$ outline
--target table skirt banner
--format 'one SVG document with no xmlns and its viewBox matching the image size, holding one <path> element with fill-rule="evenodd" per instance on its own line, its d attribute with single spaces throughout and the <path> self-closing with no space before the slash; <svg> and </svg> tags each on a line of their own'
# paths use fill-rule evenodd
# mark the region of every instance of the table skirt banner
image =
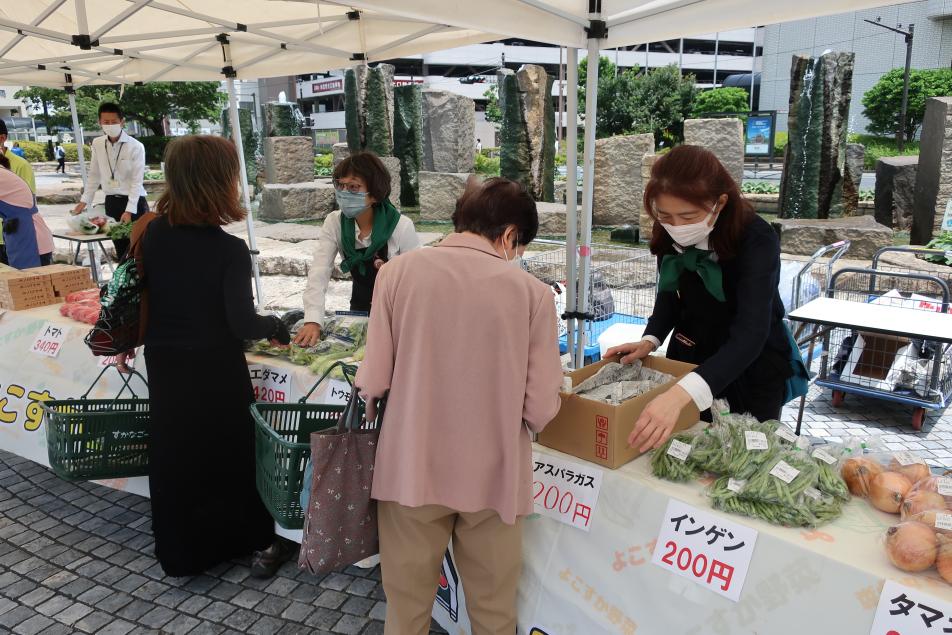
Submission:
<svg viewBox="0 0 952 635">
<path fill-rule="evenodd" d="M 59 304 L 25 311 L 7 311 L 0 316 L 0 449 L 48 466 L 45 429 L 39 401 L 78 398 L 89 389 L 105 364 L 113 360 L 93 356 L 84 341 L 90 326 L 59 315 Z M 248 355 L 249 371 L 260 398 L 272 401 L 291 402 L 304 396 L 318 378 L 307 369 L 278 358 Z M 345 404 L 349 394 L 349 384 L 335 380 L 327 380 L 313 392 L 308 402 Z M 55 358 L 32 350 L 37 338 L 48 323 L 65 329 L 65 338 Z M 90 399 L 110 399 L 115 397 L 124 384 L 117 371 L 109 370 L 89 394 Z M 107 486 L 148 496 L 147 478 L 140 477 L 102 481 Z M 147 397 L 149 392 L 138 378 L 132 378 L 130 384 L 139 397 Z M 145 361 L 141 356 L 135 360 L 135 368 L 146 377 Z M 195 390 L 195 386 L 183 386 L 183 390 Z"/>
<path fill-rule="evenodd" d="M 865 500 L 853 499 L 839 520 L 816 530 L 784 528 L 711 510 L 704 492 L 706 481 L 678 485 L 652 478 L 647 456 L 616 470 L 606 470 L 589 533 L 540 515 L 528 518 L 524 525 L 524 569 L 518 597 L 518 633 L 538 635 L 592 635 L 596 634 L 743 635 L 766 633 L 773 635 L 801 635 L 806 632 L 869 635 L 884 582 L 888 579 L 943 601 L 952 601 L 952 588 L 942 581 L 935 570 L 920 574 L 906 574 L 890 565 L 881 540 L 885 530 L 900 519 L 874 510 Z M 653 552 L 665 547 L 656 543 L 670 499 L 681 501 L 731 523 L 746 525 L 759 533 L 738 603 L 652 564 Z M 465 580 L 453 580 L 444 564 L 453 593 L 443 592 L 458 609 L 451 615 L 442 601 L 435 604 L 434 617 L 452 635 L 471 633 L 462 590 Z M 534 448 L 539 455 L 574 460 L 566 455 L 538 445 Z"/>
</svg>

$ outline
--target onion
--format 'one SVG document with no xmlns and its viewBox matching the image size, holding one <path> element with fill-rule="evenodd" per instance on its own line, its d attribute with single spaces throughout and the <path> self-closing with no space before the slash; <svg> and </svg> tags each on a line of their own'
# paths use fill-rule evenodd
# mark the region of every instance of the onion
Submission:
<svg viewBox="0 0 952 635">
<path fill-rule="evenodd" d="M 945 498 L 941 495 L 937 493 L 924 490 L 917 490 L 914 486 L 908 494 L 904 497 L 900 511 L 903 520 L 921 513 L 929 511 L 940 511 L 944 512 L 947 508 Z"/>
<path fill-rule="evenodd" d="M 888 529 L 886 535 L 886 548 L 888 556 L 893 565 L 904 571 L 913 572 L 918 572 L 926 570 L 936 562 L 938 551 L 938 540 L 933 529 L 922 523 L 913 521 L 906 521 Z"/>
<path fill-rule="evenodd" d="M 948 583 L 952 584 L 952 538 L 942 535 L 938 535 L 938 552 L 936 562 L 937 569 L 941 577 Z"/>
<path fill-rule="evenodd" d="M 931 473 L 927 465 L 923 463 L 915 463 L 908 465 L 903 465 L 895 459 L 892 459 L 889 466 L 889 470 L 902 474 L 913 483 L 916 483 L 931 476 Z"/>
<path fill-rule="evenodd" d="M 890 513 L 899 513 L 903 498 L 913 485 L 904 475 L 894 472 L 884 472 L 874 477 L 869 487 L 869 498 L 872 505 L 882 511 Z"/>
<path fill-rule="evenodd" d="M 847 485 L 851 494 L 862 497 L 868 496 L 870 483 L 875 476 L 883 472 L 882 466 L 878 463 L 872 460 L 861 457 L 854 457 L 846 460 L 843 464 L 841 470 L 841 474 Z"/>
</svg>

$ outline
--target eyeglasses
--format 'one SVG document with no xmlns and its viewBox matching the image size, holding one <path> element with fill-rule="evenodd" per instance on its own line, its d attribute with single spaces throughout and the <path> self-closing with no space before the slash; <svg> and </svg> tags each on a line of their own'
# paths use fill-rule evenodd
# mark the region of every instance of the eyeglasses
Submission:
<svg viewBox="0 0 952 635">
<path fill-rule="evenodd" d="M 362 185 L 355 183 L 344 183 L 335 180 L 333 184 L 336 190 L 341 191 L 345 191 L 356 194 L 357 193 L 366 193 Z"/>
</svg>

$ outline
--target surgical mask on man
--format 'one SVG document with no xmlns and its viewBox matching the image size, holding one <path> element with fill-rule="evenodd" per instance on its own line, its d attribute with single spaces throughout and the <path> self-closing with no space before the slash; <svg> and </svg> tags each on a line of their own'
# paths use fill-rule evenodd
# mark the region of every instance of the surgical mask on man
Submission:
<svg viewBox="0 0 952 635">
<path fill-rule="evenodd" d="M 713 230 L 714 225 L 708 224 L 717 207 L 716 202 L 710 213 L 706 215 L 702 221 L 695 223 L 683 225 L 673 225 L 666 223 L 661 223 L 662 226 L 676 243 L 684 247 L 693 246 L 707 238 Z"/>
<path fill-rule="evenodd" d="M 352 193 L 345 190 L 336 190 L 336 199 L 343 215 L 347 218 L 354 219 L 362 214 L 369 205 L 367 198 L 367 193 L 363 192 Z"/>
<path fill-rule="evenodd" d="M 121 124 L 103 124 L 101 127 L 104 133 L 109 137 L 113 138 L 117 137 L 121 134 L 122 130 Z"/>
</svg>

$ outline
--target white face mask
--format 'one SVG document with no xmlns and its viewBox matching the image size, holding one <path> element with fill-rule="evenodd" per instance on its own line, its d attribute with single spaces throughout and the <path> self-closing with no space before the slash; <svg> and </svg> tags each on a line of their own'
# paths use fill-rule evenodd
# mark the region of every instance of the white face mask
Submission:
<svg viewBox="0 0 952 635">
<path fill-rule="evenodd" d="M 677 226 L 665 223 L 661 223 L 662 226 L 676 243 L 684 247 L 693 246 L 705 239 L 712 232 L 714 225 L 708 225 L 710 217 L 714 214 L 718 204 L 716 202 L 710 213 L 706 215 L 702 221 L 695 223 Z"/>
<path fill-rule="evenodd" d="M 122 128 L 122 124 L 102 124 L 101 127 L 104 133 L 108 136 L 113 138 L 117 137 L 121 134 Z"/>
</svg>

